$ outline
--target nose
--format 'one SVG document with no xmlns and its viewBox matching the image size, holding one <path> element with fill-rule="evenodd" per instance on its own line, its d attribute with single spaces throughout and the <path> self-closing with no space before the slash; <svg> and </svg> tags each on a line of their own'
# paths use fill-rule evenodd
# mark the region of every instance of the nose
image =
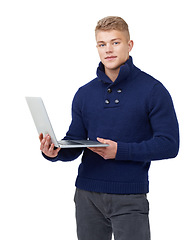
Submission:
<svg viewBox="0 0 192 240">
<path fill-rule="evenodd" d="M 109 42 L 106 46 L 106 53 L 109 53 L 113 52 L 113 48 L 111 44 Z"/>
</svg>

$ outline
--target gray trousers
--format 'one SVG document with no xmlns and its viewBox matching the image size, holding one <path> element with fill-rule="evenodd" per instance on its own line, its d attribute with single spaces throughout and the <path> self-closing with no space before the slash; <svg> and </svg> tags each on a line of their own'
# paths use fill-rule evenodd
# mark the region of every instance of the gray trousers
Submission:
<svg viewBox="0 0 192 240">
<path fill-rule="evenodd" d="M 77 232 L 78 240 L 111 240 L 114 233 L 114 240 L 150 240 L 150 231 L 148 214 L 149 212 L 149 204 L 145 194 L 127 195 L 121 195 L 100 193 L 90 192 L 78 189 L 76 189 L 75 197 L 74 199 L 76 207 L 76 212 Z"/>
</svg>

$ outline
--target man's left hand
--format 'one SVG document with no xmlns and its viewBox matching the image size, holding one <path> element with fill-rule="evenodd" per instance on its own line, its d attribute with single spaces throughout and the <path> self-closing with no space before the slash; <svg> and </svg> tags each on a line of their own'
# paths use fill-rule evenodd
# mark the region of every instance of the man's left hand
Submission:
<svg viewBox="0 0 192 240">
<path fill-rule="evenodd" d="M 104 158 L 105 159 L 115 159 L 117 151 L 117 142 L 114 142 L 114 141 L 101 138 L 97 138 L 97 140 L 101 143 L 110 145 L 107 147 L 94 147 L 88 148 L 92 151 L 98 154 Z"/>
</svg>

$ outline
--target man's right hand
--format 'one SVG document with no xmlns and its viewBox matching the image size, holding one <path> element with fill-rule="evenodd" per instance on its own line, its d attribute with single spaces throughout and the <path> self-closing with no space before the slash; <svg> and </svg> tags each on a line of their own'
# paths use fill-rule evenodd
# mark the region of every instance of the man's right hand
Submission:
<svg viewBox="0 0 192 240">
<path fill-rule="evenodd" d="M 42 132 L 39 136 L 40 142 L 41 142 L 40 149 L 45 155 L 51 158 L 53 158 L 57 157 L 58 153 L 59 152 L 61 148 L 58 148 L 54 150 L 54 145 L 51 141 L 51 137 L 47 134 L 44 138 Z"/>
</svg>

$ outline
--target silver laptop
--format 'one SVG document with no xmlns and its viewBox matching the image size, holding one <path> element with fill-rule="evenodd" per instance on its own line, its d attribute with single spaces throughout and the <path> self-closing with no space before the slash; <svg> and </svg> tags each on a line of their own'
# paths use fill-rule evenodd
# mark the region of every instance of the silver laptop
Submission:
<svg viewBox="0 0 192 240">
<path fill-rule="evenodd" d="M 54 132 L 50 121 L 46 110 L 42 99 L 39 97 L 26 97 L 26 100 L 28 104 L 31 114 L 37 129 L 38 133 L 38 134 L 43 133 L 43 135 L 49 134 L 53 144 L 54 142 L 55 147 L 66 148 L 71 148 L 100 147 L 106 147 L 109 145 L 107 144 L 103 144 L 99 142 L 95 141 L 87 140 L 65 140 L 57 141 L 56 137 Z"/>
</svg>

